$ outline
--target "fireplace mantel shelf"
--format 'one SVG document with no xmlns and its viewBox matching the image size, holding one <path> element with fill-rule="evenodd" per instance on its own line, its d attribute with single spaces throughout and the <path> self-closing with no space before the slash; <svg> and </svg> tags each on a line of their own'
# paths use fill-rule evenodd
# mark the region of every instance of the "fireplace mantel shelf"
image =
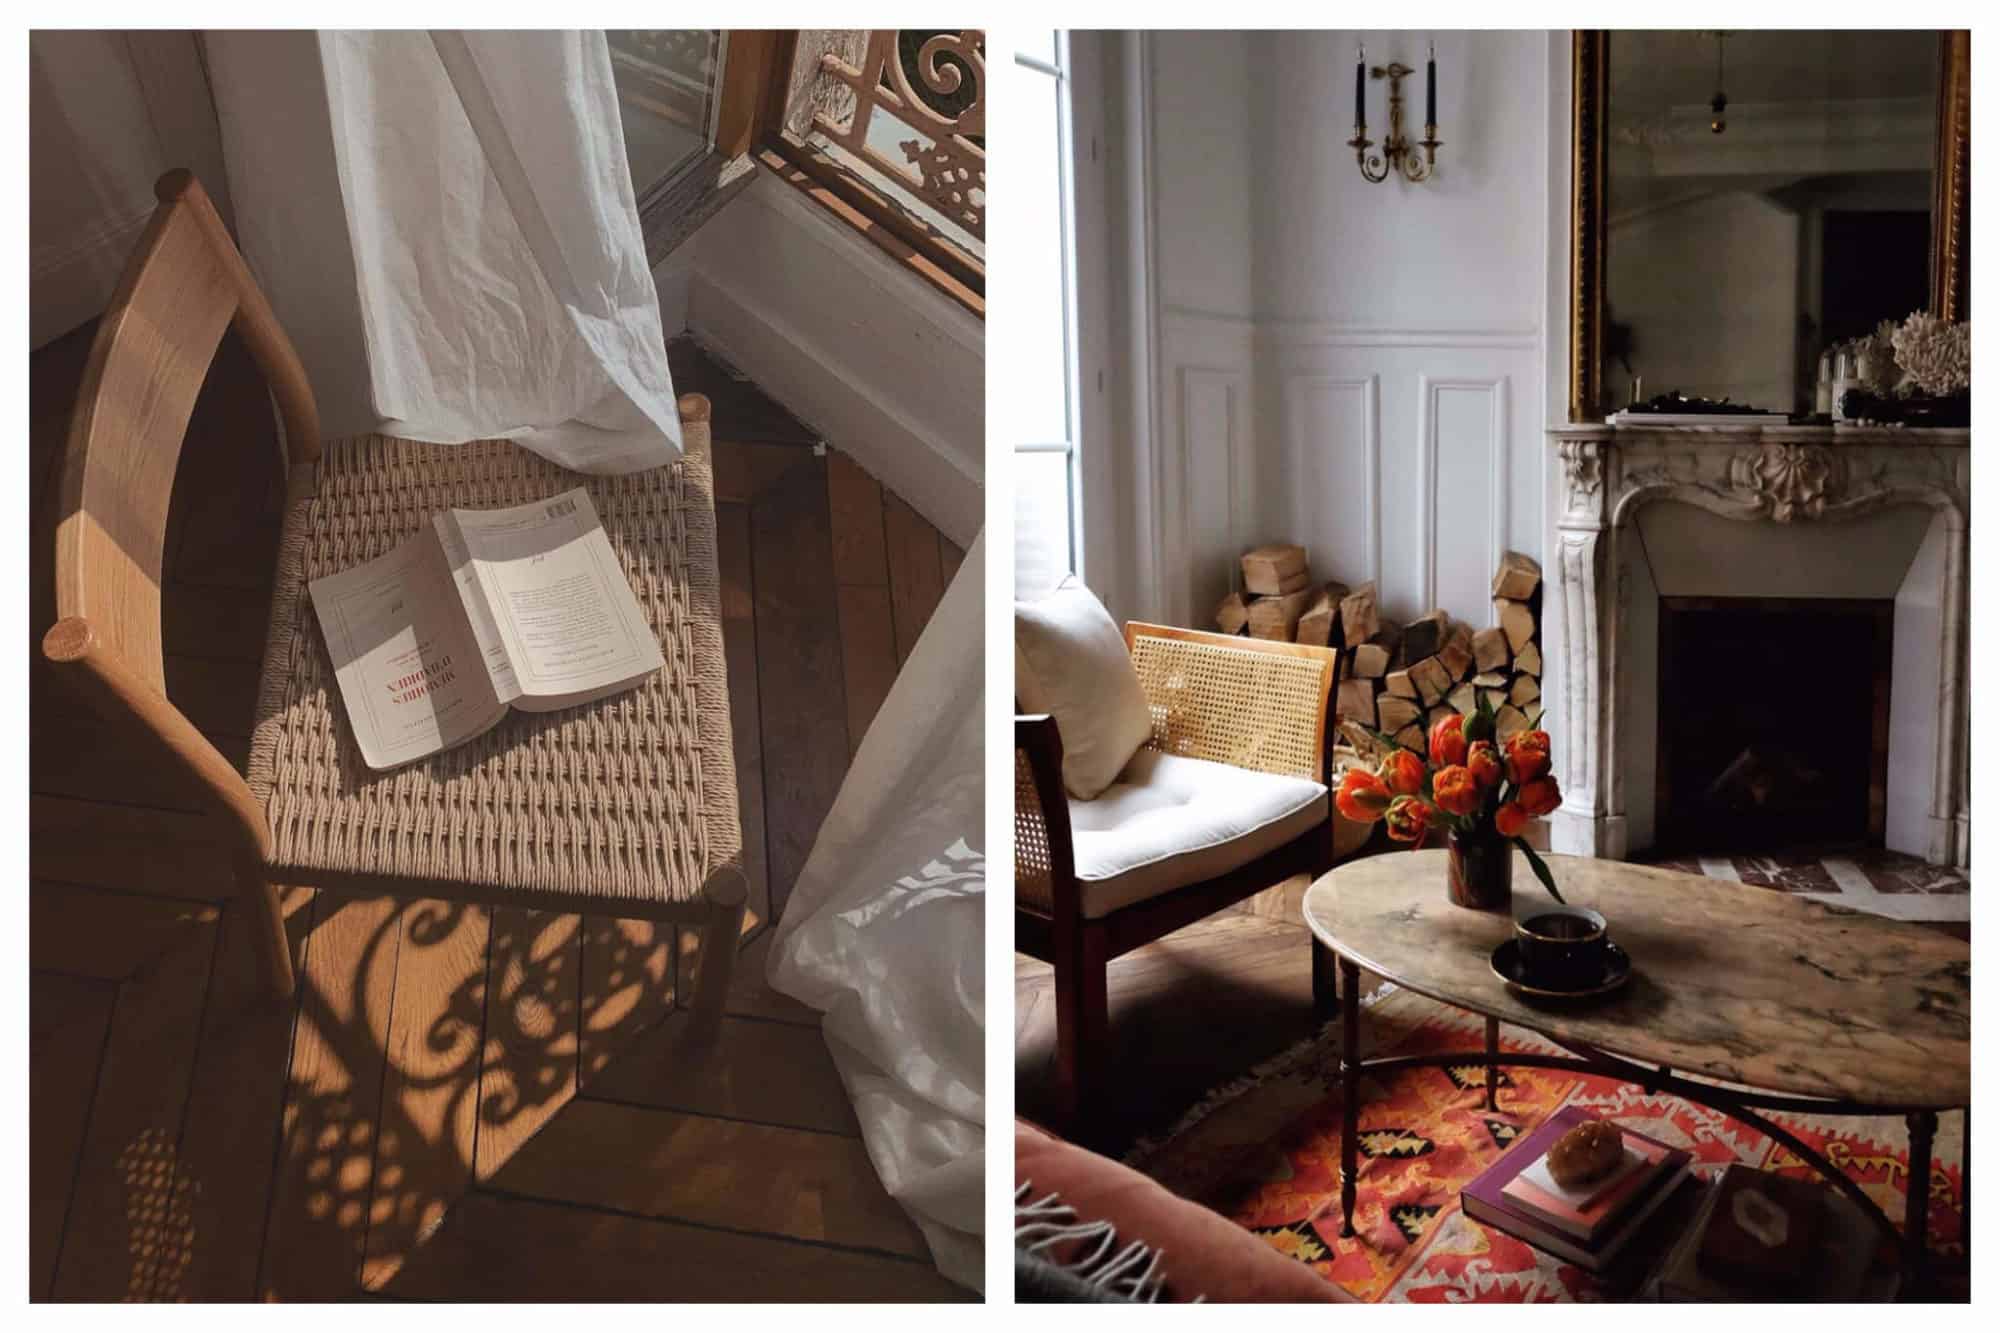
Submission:
<svg viewBox="0 0 2000 1333">
<path fill-rule="evenodd" d="M 1907 446 L 1915 448 L 1969 448 L 1970 429 L 1875 426 L 1770 424 L 1761 422 L 1720 423 L 1712 424 L 1585 424 L 1556 427 L 1549 434 L 1556 440 L 1610 441 L 1619 444 L 1703 441 L 1739 444 L 1766 442 L 1799 445 L 1842 446 Z"/>
<path fill-rule="evenodd" d="M 1919 817 L 1891 827 L 1890 846 L 1940 864 L 1968 864 L 1966 648 L 1967 531 L 1971 507 L 1969 429 L 1781 425 L 1756 423 L 1665 425 L 1592 423 L 1554 427 L 1547 434 L 1562 463 L 1555 554 L 1562 613 L 1566 794 L 1556 849 L 1617 858 L 1627 853 L 1627 825 L 1618 733 L 1631 723 L 1634 691 L 1645 666 L 1631 661 L 1630 618 L 1646 613 L 1625 588 L 1638 514 L 1657 503 L 1688 505 L 1732 521 L 1768 526 L 1774 536 L 1871 518 L 1887 510 L 1914 506 L 1932 510 L 1937 553 L 1928 563 L 1923 603 L 1934 608 L 1937 638 L 1924 654 L 1936 676 L 1935 710 L 1925 707 L 1931 753 L 1922 765 L 1931 777 Z M 1846 557 L 1818 566 L 1836 583 Z M 1734 583 L 1725 566 L 1715 581 Z M 1851 560 L 1869 558 L 1857 547 Z"/>
</svg>

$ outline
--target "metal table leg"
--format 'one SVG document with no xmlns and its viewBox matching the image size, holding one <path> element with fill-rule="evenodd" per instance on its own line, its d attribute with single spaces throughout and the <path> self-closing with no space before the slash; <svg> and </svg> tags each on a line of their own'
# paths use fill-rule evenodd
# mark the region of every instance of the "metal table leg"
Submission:
<svg viewBox="0 0 2000 1333">
<path fill-rule="evenodd" d="M 1925 1276 L 1932 1151 L 1937 1122 L 1937 1112 L 1925 1110 L 1908 1113 L 1906 1118 L 1909 1134 L 1909 1170 L 1903 1238 L 1905 1264 L 1913 1282 L 1921 1289 Z M 1920 1292 L 1912 1292 L 1918 1299 L 1922 1299 Z"/>
<path fill-rule="evenodd" d="M 1341 1169 L 1342 1237 L 1354 1236 L 1353 1218 L 1357 1185 L 1358 1127 L 1361 1067 L 1359 1047 L 1359 967 L 1344 956 L 1339 961 L 1343 1025 L 1341 1063 L 1343 1082 L 1343 1120 Z"/>
<path fill-rule="evenodd" d="M 1497 1111 L 1498 1057 L 1499 1050 L 1498 1041 L 1499 1024 L 1497 1018 L 1489 1017 L 1485 1019 L 1485 1052 L 1487 1059 L 1485 1070 L 1485 1108 L 1490 1111 Z"/>
</svg>

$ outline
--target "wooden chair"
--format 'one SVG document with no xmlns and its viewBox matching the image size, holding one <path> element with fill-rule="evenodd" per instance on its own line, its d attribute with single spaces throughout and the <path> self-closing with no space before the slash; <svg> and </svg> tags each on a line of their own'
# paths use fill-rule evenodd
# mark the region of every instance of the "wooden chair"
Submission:
<svg viewBox="0 0 2000 1333">
<path fill-rule="evenodd" d="M 1077 872 L 1073 818 L 1093 804 L 1069 799 L 1062 783 L 1062 741 L 1052 716 L 1016 717 L 1016 949 L 1055 966 L 1059 1107 L 1073 1136 L 1091 1138 L 1107 1035 L 1107 962 L 1299 873 L 1317 877 L 1332 868 L 1335 855 L 1330 791 L 1310 826 L 1208 878 L 1168 883 L 1140 899 L 1107 911 L 1086 901 L 1091 886 Z M 1125 639 L 1151 712 L 1154 729 L 1145 749 L 1326 785 L 1333 729 L 1330 705 L 1338 661 L 1334 650 L 1130 622 Z M 1325 1014 L 1333 1012 L 1333 973 L 1313 951 L 1316 1006 Z"/>
<path fill-rule="evenodd" d="M 704 934 L 696 1027 L 712 1033 L 720 1018 L 746 903 L 720 628 L 706 398 L 681 398 L 686 451 L 679 463 L 630 478 L 578 477 L 498 440 L 451 446 L 372 438 L 321 443 L 314 397 L 299 359 L 198 182 L 177 170 L 157 182 L 159 204 L 97 330 L 66 449 L 54 559 L 58 622 L 44 634 L 43 653 L 99 713 L 155 743 L 162 762 L 200 794 L 234 836 L 236 889 L 254 917 L 261 972 L 273 996 L 289 996 L 295 984 L 277 885 L 301 884 L 362 895 L 421 897 L 700 925 Z M 515 503 L 587 484 L 669 661 L 634 693 L 566 714 L 514 715 L 483 738 L 384 778 L 361 766 L 305 594 L 306 579 L 387 551 L 444 506 Z M 289 468 L 288 496 L 248 780 L 165 697 L 160 584 L 169 499 L 191 412 L 223 334 L 235 328 L 276 398 Z"/>
</svg>

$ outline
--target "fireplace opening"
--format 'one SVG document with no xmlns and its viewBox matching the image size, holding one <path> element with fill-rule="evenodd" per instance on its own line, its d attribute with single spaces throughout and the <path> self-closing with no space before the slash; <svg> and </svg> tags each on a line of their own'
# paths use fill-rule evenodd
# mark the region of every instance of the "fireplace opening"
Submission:
<svg viewBox="0 0 2000 1333">
<path fill-rule="evenodd" d="M 1754 853 L 1882 846 L 1885 828 L 1894 601 L 1882 599 L 1661 598 L 1659 623 L 1660 698 L 1654 841 L 1665 854 Z"/>
</svg>

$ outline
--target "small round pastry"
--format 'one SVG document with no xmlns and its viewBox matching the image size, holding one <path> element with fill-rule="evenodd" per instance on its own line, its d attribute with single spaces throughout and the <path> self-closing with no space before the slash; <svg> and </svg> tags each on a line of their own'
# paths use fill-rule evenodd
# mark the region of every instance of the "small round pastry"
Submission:
<svg viewBox="0 0 2000 1333">
<path fill-rule="evenodd" d="M 1602 1120 L 1582 1123 L 1564 1135 L 1552 1146 L 1547 1155 L 1547 1168 L 1554 1181 L 1564 1189 L 1575 1189 L 1602 1178 L 1615 1169 L 1623 1158 L 1624 1148 L 1622 1134 L 1614 1124 Z"/>
</svg>

